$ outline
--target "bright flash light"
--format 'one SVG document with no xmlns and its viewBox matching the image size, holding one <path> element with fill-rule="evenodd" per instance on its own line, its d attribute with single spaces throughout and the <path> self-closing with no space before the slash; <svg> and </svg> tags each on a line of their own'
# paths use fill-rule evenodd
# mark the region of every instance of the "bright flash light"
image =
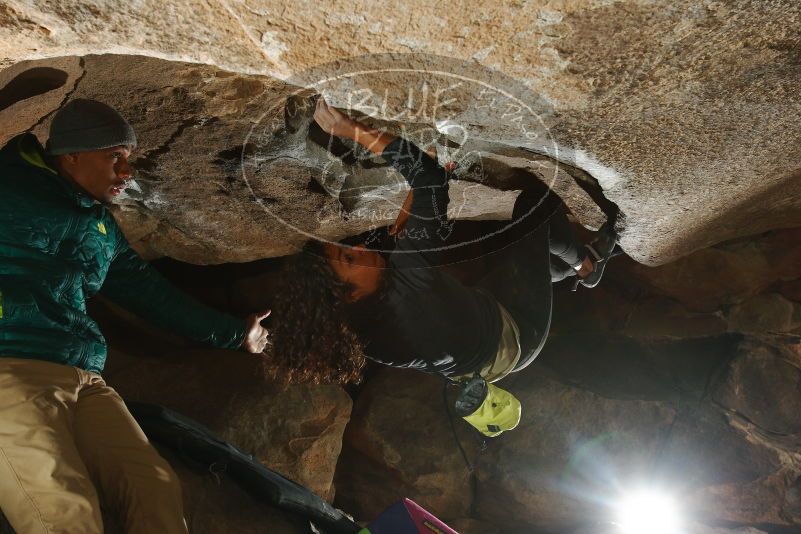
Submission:
<svg viewBox="0 0 801 534">
<path fill-rule="evenodd" d="M 642 490 L 626 496 L 621 501 L 617 508 L 617 524 L 622 534 L 681 534 L 682 522 L 679 511 L 674 500 L 669 495 L 653 490 Z"/>
</svg>

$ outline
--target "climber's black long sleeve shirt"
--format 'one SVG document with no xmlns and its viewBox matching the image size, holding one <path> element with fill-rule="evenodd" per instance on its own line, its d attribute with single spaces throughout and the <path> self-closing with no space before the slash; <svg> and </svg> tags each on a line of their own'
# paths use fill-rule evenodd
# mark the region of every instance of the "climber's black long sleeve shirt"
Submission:
<svg viewBox="0 0 801 534">
<path fill-rule="evenodd" d="M 358 331 L 370 359 L 392 366 L 410 368 L 452 376 L 475 372 L 497 352 L 502 326 L 498 305 L 491 296 L 465 286 L 455 279 L 433 267 L 450 229 L 447 213 L 448 201 L 448 174 L 436 162 L 412 143 L 399 138 L 386 147 L 383 157 L 403 175 L 414 192 L 410 213 L 405 229 L 399 234 L 396 247 L 388 256 L 387 287 L 381 292 L 380 301 L 372 303 L 368 317 L 359 321 Z"/>
</svg>

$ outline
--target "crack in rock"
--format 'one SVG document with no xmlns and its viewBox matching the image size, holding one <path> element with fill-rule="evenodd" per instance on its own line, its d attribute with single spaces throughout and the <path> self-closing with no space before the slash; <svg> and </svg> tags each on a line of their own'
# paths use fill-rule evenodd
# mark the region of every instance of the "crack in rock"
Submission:
<svg viewBox="0 0 801 534">
<path fill-rule="evenodd" d="M 71 89 L 67 93 L 59 104 L 39 119 L 35 124 L 30 127 L 27 131 L 31 132 L 41 125 L 52 115 L 60 109 L 67 103 L 78 88 L 81 82 L 87 74 L 87 70 L 85 64 L 85 60 L 82 56 L 79 60 L 79 66 L 81 70 L 81 74 L 76 79 Z"/>
<path fill-rule="evenodd" d="M 138 169 L 149 173 L 153 171 L 157 168 L 157 159 L 161 156 L 169 152 L 173 143 L 180 137 L 187 128 L 211 123 L 217 120 L 216 118 L 207 119 L 203 118 L 191 118 L 183 121 L 170 136 L 166 141 L 157 147 L 145 153 L 137 159 L 136 166 Z"/>
</svg>

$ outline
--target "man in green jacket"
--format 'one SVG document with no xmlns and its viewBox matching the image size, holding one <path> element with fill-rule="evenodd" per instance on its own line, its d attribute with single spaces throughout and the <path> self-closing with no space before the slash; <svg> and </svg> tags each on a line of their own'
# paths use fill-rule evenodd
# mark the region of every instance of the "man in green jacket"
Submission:
<svg viewBox="0 0 801 534">
<path fill-rule="evenodd" d="M 137 142 L 132 127 L 114 109 L 94 100 L 73 100 L 54 116 L 45 150 L 33 134 L 18 135 L 0 150 L 0 387 L 0 507 L 17 533 L 99 533 L 103 530 L 99 503 L 120 512 L 127 532 L 156 533 L 185 532 L 180 482 L 170 467 L 152 447 L 118 395 L 100 376 L 106 359 L 106 343 L 96 323 L 87 315 L 86 300 L 98 293 L 136 314 L 186 337 L 217 347 L 261 353 L 269 333 L 259 324 L 269 313 L 253 314 L 244 321 L 206 307 L 173 287 L 131 249 L 117 224 L 103 204 L 121 193 L 132 176 L 128 160 Z"/>
</svg>

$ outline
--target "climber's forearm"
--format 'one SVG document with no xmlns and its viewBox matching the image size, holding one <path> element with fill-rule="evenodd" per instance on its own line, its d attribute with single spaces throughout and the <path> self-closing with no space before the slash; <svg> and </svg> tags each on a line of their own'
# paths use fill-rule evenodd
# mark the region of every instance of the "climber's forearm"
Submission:
<svg viewBox="0 0 801 534">
<path fill-rule="evenodd" d="M 396 136 L 381 131 L 376 129 L 370 128 L 363 124 L 353 120 L 354 125 L 351 137 L 353 140 L 371 152 L 377 155 L 381 155 L 389 144 L 396 139 Z"/>
<path fill-rule="evenodd" d="M 414 190 L 410 189 L 402 207 L 401 208 L 394 224 L 390 227 L 389 232 L 390 235 L 396 235 L 406 227 L 414 196 Z"/>
</svg>

